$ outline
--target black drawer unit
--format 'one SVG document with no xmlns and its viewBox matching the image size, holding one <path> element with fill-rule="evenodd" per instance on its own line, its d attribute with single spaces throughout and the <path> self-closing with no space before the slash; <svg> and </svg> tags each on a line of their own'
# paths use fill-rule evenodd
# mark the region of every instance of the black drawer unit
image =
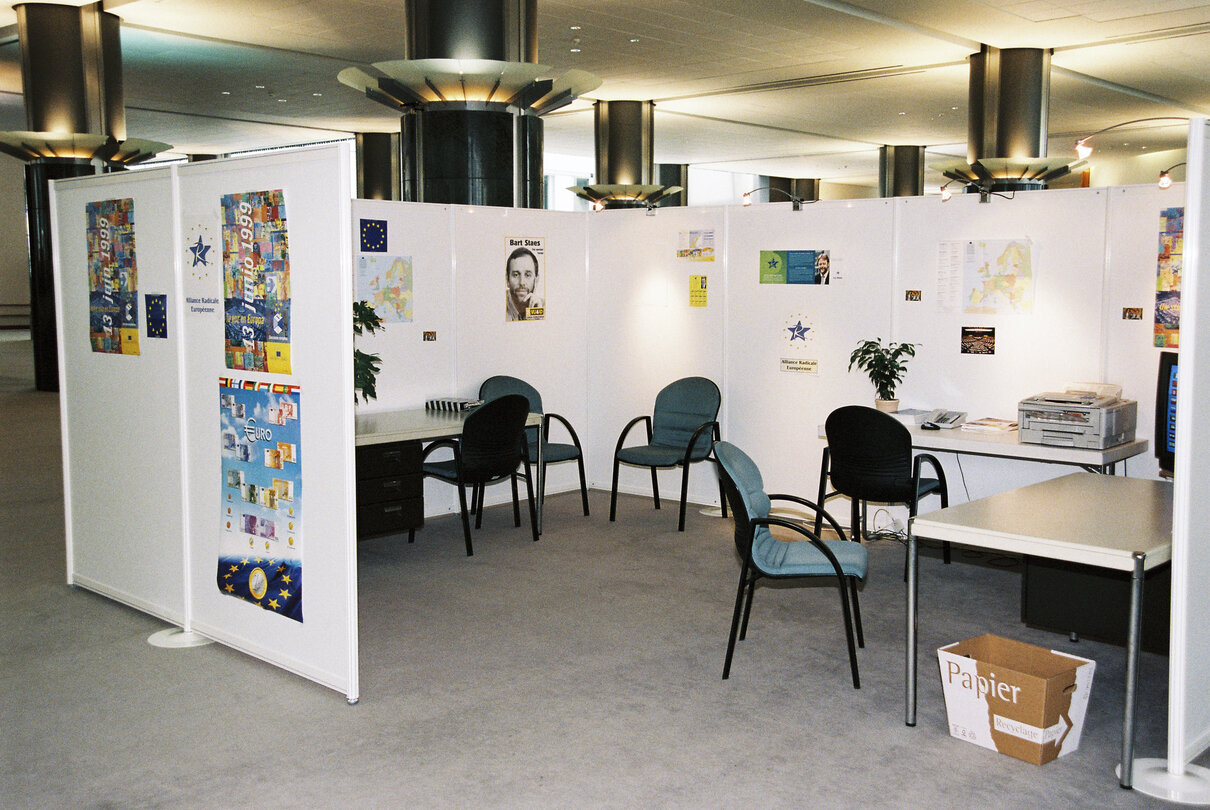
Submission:
<svg viewBox="0 0 1210 810">
<path fill-rule="evenodd" d="M 421 471 L 421 442 L 411 441 L 357 446 L 356 451 L 357 502 L 357 533 L 359 538 L 382 534 L 402 532 L 423 526 L 423 479 Z"/>
</svg>

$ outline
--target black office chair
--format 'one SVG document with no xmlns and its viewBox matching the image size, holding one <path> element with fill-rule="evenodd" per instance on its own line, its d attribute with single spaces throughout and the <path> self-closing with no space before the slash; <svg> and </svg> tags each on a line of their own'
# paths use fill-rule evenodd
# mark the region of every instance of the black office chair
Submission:
<svg viewBox="0 0 1210 810">
<path fill-rule="evenodd" d="M 510 478 L 513 489 L 514 525 L 521 526 L 515 474 L 520 466 L 524 467 L 533 540 L 539 540 L 531 473 L 525 431 L 529 408 L 527 398 L 519 394 L 511 394 L 483 403 L 466 417 L 461 438 L 436 441 L 427 446 L 422 457 L 423 474 L 458 486 L 461 513 L 467 556 L 473 555 L 466 491 L 467 485 L 473 488 L 473 507 L 476 513 L 476 530 L 481 526 L 485 485 Z M 453 459 L 431 462 L 425 460 L 435 449 L 452 448 Z M 414 529 L 409 531 L 409 543 L 414 540 Z"/>
<path fill-rule="evenodd" d="M 700 377 L 688 377 L 673 382 L 663 388 L 657 395 L 652 416 L 642 416 L 632 419 L 624 428 L 615 447 L 611 494 L 610 522 L 615 520 L 620 463 L 650 467 L 655 509 L 660 509 L 657 468 L 683 466 L 678 530 L 684 532 L 689 469 L 691 463 L 712 459 L 713 442 L 721 438 L 717 416 L 721 403 L 721 393 L 713 381 Z M 646 445 L 624 446 L 628 433 L 638 423 L 645 423 L 647 438 Z M 727 504 L 720 479 L 720 498 L 723 517 L 727 517 Z"/>
<path fill-rule="evenodd" d="M 546 483 L 546 467 L 551 463 L 575 460 L 578 466 L 583 512 L 586 517 L 590 514 L 582 449 L 576 432 L 566 418 L 556 413 L 544 413 L 541 395 L 534 387 L 521 379 L 504 375 L 496 375 L 484 381 L 479 390 L 479 399 L 485 401 L 509 394 L 521 394 L 527 398 L 530 412 L 543 415 L 541 428 L 529 427 L 526 431 L 530 464 L 537 463 L 538 453 L 539 429 L 542 442 L 542 491 L 539 495 L 544 499 Z M 549 442 L 551 421 L 558 421 L 568 433 L 571 443 Z"/>
<path fill-rule="evenodd" d="M 833 411 L 826 419 L 825 428 L 828 445 L 823 449 L 818 496 L 820 504 L 839 494 L 847 496 L 851 502 L 850 535 L 855 539 L 863 537 L 861 503 L 868 501 L 906 504 L 911 517 L 917 514 L 920 499 L 929 494 L 939 494 L 942 509 L 948 506 L 948 492 L 943 469 L 935 456 L 925 453 L 913 455 L 911 433 L 896 418 L 872 408 L 863 406 L 844 406 Z M 929 463 L 936 478 L 926 478 L 921 475 L 923 463 Z M 948 542 L 943 547 L 944 562 L 950 563 L 950 546 Z M 827 492 L 829 478 L 835 491 Z"/>
</svg>

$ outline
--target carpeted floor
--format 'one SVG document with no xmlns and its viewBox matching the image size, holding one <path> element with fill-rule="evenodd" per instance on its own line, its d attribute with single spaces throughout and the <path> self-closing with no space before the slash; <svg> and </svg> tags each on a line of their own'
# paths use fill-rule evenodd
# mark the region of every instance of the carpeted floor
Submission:
<svg viewBox="0 0 1210 810">
<path fill-rule="evenodd" d="M 217 645 L 178 650 L 152 647 L 145 640 L 161 622 L 64 582 L 64 547 L 56 395 L 32 392 L 25 342 L 0 346 L 0 417 L 8 427 L 0 479 L 0 764 L 0 807 L 712 808 L 740 806 L 766 808 L 1115 808 L 1167 806 L 1116 786 L 1124 668 L 1121 648 L 1036 631 L 1019 625 L 1019 561 L 958 550 L 947 568 L 931 548 L 923 557 L 920 614 L 922 669 L 919 725 L 903 726 L 903 547 L 887 540 L 871 544 L 871 573 L 861 593 L 867 645 L 859 654 L 863 688 L 851 689 L 837 595 L 832 587 L 765 585 L 758 590 L 748 637 L 738 648 L 730 681 L 719 679 L 739 567 L 727 522 L 691 511 L 686 533 L 677 533 L 675 509 L 653 512 L 648 499 L 623 497 L 617 523 L 608 523 L 608 493 L 593 492 L 591 518 L 581 516 L 577 493 L 549 497 L 544 536 L 536 545 L 503 507 L 488 511 L 472 558 L 465 558 L 457 518 L 432 519 L 411 546 L 392 536 L 359 545 L 361 703 L 349 707 L 341 695 Z M 933 649 L 987 631 L 1092 657 L 1098 669 L 1080 750 L 1044 767 L 1030 765 L 949 737 Z M 1143 654 L 1137 755 L 1165 755 L 1166 658 Z"/>
</svg>

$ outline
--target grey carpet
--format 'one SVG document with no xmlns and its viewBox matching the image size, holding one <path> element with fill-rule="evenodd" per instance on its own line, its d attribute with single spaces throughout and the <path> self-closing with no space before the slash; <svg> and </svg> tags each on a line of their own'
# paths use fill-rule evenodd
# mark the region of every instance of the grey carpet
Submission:
<svg viewBox="0 0 1210 810">
<path fill-rule="evenodd" d="M 931 548 L 922 560 L 920 718 L 914 730 L 902 725 L 903 547 L 888 540 L 871 544 L 871 574 L 861 593 L 867 645 L 859 654 L 863 688 L 851 688 L 837 596 L 832 588 L 765 586 L 757 592 L 748 639 L 739 644 L 730 681 L 719 679 L 739 567 L 727 522 L 690 511 L 686 533 L 678 533 L 673 505 L 654 513 L 647 498 L 623 497 L 617 523 L 608 523 L 608 493 L 592 493 L 592 518 L 580 516 L 578 493 L 550 497 L 542 541 L 512 526 L 509 508 L 489 509 L 472 558 L 465 558 L 457 518 L 432 519 L 410 546 L 399 536 L 359 544 L 361 703 L 348 707 L 341 695 L 220 646 L 168 651 L 145 643 L 160 621 L 66 584 L 56 395 L 32 392 L 26 343 L 0 344 L 0 416 L 7 428 L 0 482 L 0 694 L 0 807 L 160 807 L 841 808 L 872 807 L 1071 808 L 1168 806 L 1117 787 L 1115 776 L 1122 712 L 1123 650 L 1029 629 L 1019 625 L 1019 563 L 958 550 L 947 568 Z M 933 649 L 985 631 L 1094 657 L 1099 668 L 1080 750 L 1039 768 L 949 737 Z M 1138 755 L 1165 755 L 1166 658 L 1143 654 Z"/>
</svg>

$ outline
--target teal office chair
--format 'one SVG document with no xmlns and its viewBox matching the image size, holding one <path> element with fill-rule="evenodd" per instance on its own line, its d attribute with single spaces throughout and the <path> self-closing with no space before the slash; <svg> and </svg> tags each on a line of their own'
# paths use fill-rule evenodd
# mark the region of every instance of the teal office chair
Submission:
<svg viewBox="0 0 1210 810">
<path fill-rule="evenodd" d="M 745 638 L 757 579 L 762 578 L 835 577 L 840 594 L 853 686 L 861 688 L 855 647 L 865 648 L 856 583 L 865 578 L 868 568 L 868 550 L 859 543 L 846 540 L 843 530 L 823 508 L 808 500 L 789 495 L 766 495 L 758 467 L 742 450 L 727 442 L 716 442 L 714 450 L 720 466 L 722 483 L 734 515 L 736 547 L 743 561 L 722 677 L 728 679 L 736 642 Z M 804 522 L 770 515 L 772 501 L 787 501 L 808 509 L 827 522 L 840 539 L 824 540 Z M 781 526 L 802 536 L 801 541 L 787 542 L 776 539 L 769 530 L 770 526 Z"/>
<path fill-rule="evenodd" d="M 717 417 L 721 402 L 721 394 L 715 382 L 701 377 L 687 377 L 669 384 L 657 394 L 653 415 L 636 417 L 625 426 L 615 448 L 611 494 L 610 521 L 615 521 L 620 463 L 650 467 L 655 508 L 660 509 L 657 468 L 683 466 L 678 530 L 684 532 L 689 471 L 690 464 L 712 458 L 712 445 L 721 437 Z M 647 444 L 625 447 L 625 441 L 630 430 L 639 423 L 646 423 Z M 720 497 L 724 518 L 728 514 L 720 477 Z"/>
<path fill-rule="evenodd" d="M 473 554 L 466 489 L 472 486 L 477 530 L 481 525 L 485 485 L 509 478 L 513 489 L 514 525 L 520 526 L 516 473 L 519 466 L 524 465 L 533 541 L 539 539 L 525 428 L 530 406 L 524 396 L 513 394 L 485 402 L 466 417 L 460 438 L 436 441 L 427 446 L 422 457 L 423 474 L 457 486 L 467 557 Z M 426 461 L 430 454 L 440 448 L 452 448 L 453 459 L 438 461 Z M 409 530 L 409 543 L 414 540 L 415 529 Z"/>
<path fill-rule="evenodd" d="M 533 386 L 522 380 L 511 376 L 499 375 L 484 380 L 479 390 L 479 399 L 485 401 L 509 394 L 519 394 L 527 398 L 530 412 L 543 415 L 541 428 L 542 454 L 542 490 L 539 497 L 545 498 L 546 468 L 550 463 L 576 460 L 578 467 L 583 513 L 586 517 L 590 513 L 582 448 L 576 432 L 566 418 L 556 413 L 544 413 L 541 395 Z M 538 454 L 539 428 L 530 426 L 526 431 L 530 464 L 537 464 Z M 552 420 L 561 423 L 572 443 L 554 443 L 549 441 Z"/>
</svg>

